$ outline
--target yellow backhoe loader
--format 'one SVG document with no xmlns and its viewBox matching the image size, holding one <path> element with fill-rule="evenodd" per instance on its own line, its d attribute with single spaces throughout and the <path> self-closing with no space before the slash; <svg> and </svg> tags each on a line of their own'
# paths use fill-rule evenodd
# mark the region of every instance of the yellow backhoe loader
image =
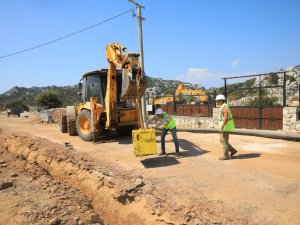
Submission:
<svg viewBox="0 0 300 225">
<path fill-rule="evenodd" d="M 66 133 L 70 135 L 74 135 L 78 134 L 83 140 L 88 141 L 95 140 L 100 133 L 106 130 L 112 129 L 116 129 L 119 133 L 131 135 L 131 131 L 139 127 L 143 129 L 143 124 L 141 112 L 140 98 L 144 95 L 146 87 L 146 79 L 142 75 L 141 67 L 139 65 L 139 54 L 135 53 L 127 53 L 127 48 L 118 43 L 114 42 L 106 46 L 106 57 L 108 61 L 108 69 L 104 69 L 88 72 L 83 75 L 81 80 L 82 92 L 82 102 L 77 106 L 67 106 L 67 113 L 62 116 L 59 123 L 61 132 Z"/>
<path fill-rule="evenodd" d="M 179 101 L 179 97 L 182 96 L 186 97 L 187 96 L 193 96 L 198 103 L 208 102 L 208 96 L 203 90 L 199 90 L 185 89 L 184 84 L 179 84 L 175 92 L 175 101 Z M 170 104 L 174 102 L 174 97 L 172 96 L 168 96 L 170 97 L 162 97 L 154 98 L 153 101 L 153 105 L 168 104 Z"/>
</svg>

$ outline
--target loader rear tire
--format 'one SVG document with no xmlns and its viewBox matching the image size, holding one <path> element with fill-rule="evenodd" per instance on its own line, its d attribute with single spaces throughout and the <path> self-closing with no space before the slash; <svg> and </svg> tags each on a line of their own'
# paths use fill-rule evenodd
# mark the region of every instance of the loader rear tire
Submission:
<svg viewBox="0 0 300 225">
<path fill-rule="evenodd" d="M 74 106 L 67 106 L 67 129 L 68 133 L 70 136 L 74 136 L 77 135 L 76 126 L 76 107 Z"/>
<path fill-rule="evenodd" d="M 68 115 L 65 114 L 61 115 L 59 122 L 60 130 L 62 133 L 67 133 L 68 130 L 67 125 L 67 116 Z"/>
<path fill-rule="evenodd" d="M 92 141 L 93 139 L 92 129 L 91 122 L 91 113 L 89 110 L 83 109 L 81 112 L 80 111 L 76 120 L 76 127 L 78 134 L 82 140 L 87 141 Z"/>
<path fill-rule="evenodd" d="M 69 121 L 68 119 L 67 124 L 67 129 L 68 133 L 70 136 L 74 136 L 77 135 L 76 126 L 76 121 Z"/>
</svg>

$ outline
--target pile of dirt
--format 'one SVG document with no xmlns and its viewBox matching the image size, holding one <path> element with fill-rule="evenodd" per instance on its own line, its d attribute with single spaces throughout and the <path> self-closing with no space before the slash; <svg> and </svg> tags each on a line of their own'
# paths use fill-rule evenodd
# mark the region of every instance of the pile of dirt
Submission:
<svg viewBox="0 0 300 225">
<path fill-rule="evenodd" d="M 42 122 L 51 123 L 58 123 L 60 119 L 62 114 L 66 114 L 66 108 L 51 108 L 53 109 L 46 110 L 42 112 L 38 113 L 39 117 L 39 122 L 44 123 Z"/>
<path fill-rule="evenodd" d="M 57 108 L 53 109 L 49 109 L 53 112 L 52 113 L 53 122 L 58 122 L 61 117 L 62 114 L 66 114 L 66 108 Z"/>
</svg>

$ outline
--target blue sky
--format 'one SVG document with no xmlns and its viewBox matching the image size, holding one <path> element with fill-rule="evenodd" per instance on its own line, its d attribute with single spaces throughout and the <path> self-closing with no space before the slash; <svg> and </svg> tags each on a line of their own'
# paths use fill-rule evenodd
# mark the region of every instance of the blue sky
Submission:
<svg viewBox="0 0 300 225">
<path fill-rule="evenodd" d="M 279 69 L 300 64 L 300 0 L 243 0 L 191 0 L 187 1 L 161 0 L 136 0 L 145 7 L 142 14 L 146 19 L 143 24 L 145 70 L 148 75 L 165 79 L 178 79 L 184 81 L 197 83 L 209 87 L 218 87 L 223 85 L 222 77 L 275 71 Z M 50 45 L 17 55 L 0 59 L 0 94 L 15 86 L 27 87 L 55 85 L 60 86 L 77 84 L 84 72 L 107 67 L 107 61 L 105 57 L 105 45 L 114 41 L 121 43 L 133 52 L 138 52 L 137 20 L 129 13 L 116 19 L 94 28 Z M 33 0 L 0 0 L 0 7 L 0 56 L 8 54 L 35 46 L 61 37 L 107 19 L 135 7 L 126 0 L 53 0 L 49 1 Z"/>
</svg>

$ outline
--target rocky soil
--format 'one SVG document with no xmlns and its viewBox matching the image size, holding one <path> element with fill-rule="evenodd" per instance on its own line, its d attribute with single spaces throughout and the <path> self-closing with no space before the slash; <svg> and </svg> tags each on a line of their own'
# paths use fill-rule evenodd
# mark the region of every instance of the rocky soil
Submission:
<svg viewBox="0 0 300 225">
<path fill-rule="evenodd" d="M 79 137 L 60 133 L 57 124 L 38 123 L 31 117 L 19 118 L 0 116 L 0 199 L 0 224 L 129 224 L 159 224 L 186 224 L 190 225 L 203 224 L 275 224 L 300 225 L 300 188 L 300 144 L 296 142 L 234 135 L 230 136 L 230 143 L 240 151 L 233 160 L 222 162 L 217 159 L 222 153 L 217 134 L 196 134 L 184 132 L 178 132 L 180 148 L 182 155 L 178 157 L 174 155 L 174 145 L 170 135 L 167 136 L 167 156 L 149 156 L 138 158 L 133 155 L 132 142 L 130 137 L 122 137 L 113 131 L 100 137 L 96 143 L 83 142 Z M 159 133 L 157 131 L 157 147 L 160 148 Z"/>
<path fill-rule="evenodd" d="M 20 155 L 13 154 L 7 151 L 1 145 L 0 152 L 0 197 L 1 201 L 0 208 L 0 224 L 12 225 L 19 224 L 36 224 L 43 225 L 47 224 L 51 225 L 66 224 L 82 225 L 87 224 L 105 224 L 99 217 L 95 211 L 89 199 L 77 189 L 70 186 L 55 179 L 44 169 L 39 166 L 37 162 L 30 162 Z"/>
</svg>

